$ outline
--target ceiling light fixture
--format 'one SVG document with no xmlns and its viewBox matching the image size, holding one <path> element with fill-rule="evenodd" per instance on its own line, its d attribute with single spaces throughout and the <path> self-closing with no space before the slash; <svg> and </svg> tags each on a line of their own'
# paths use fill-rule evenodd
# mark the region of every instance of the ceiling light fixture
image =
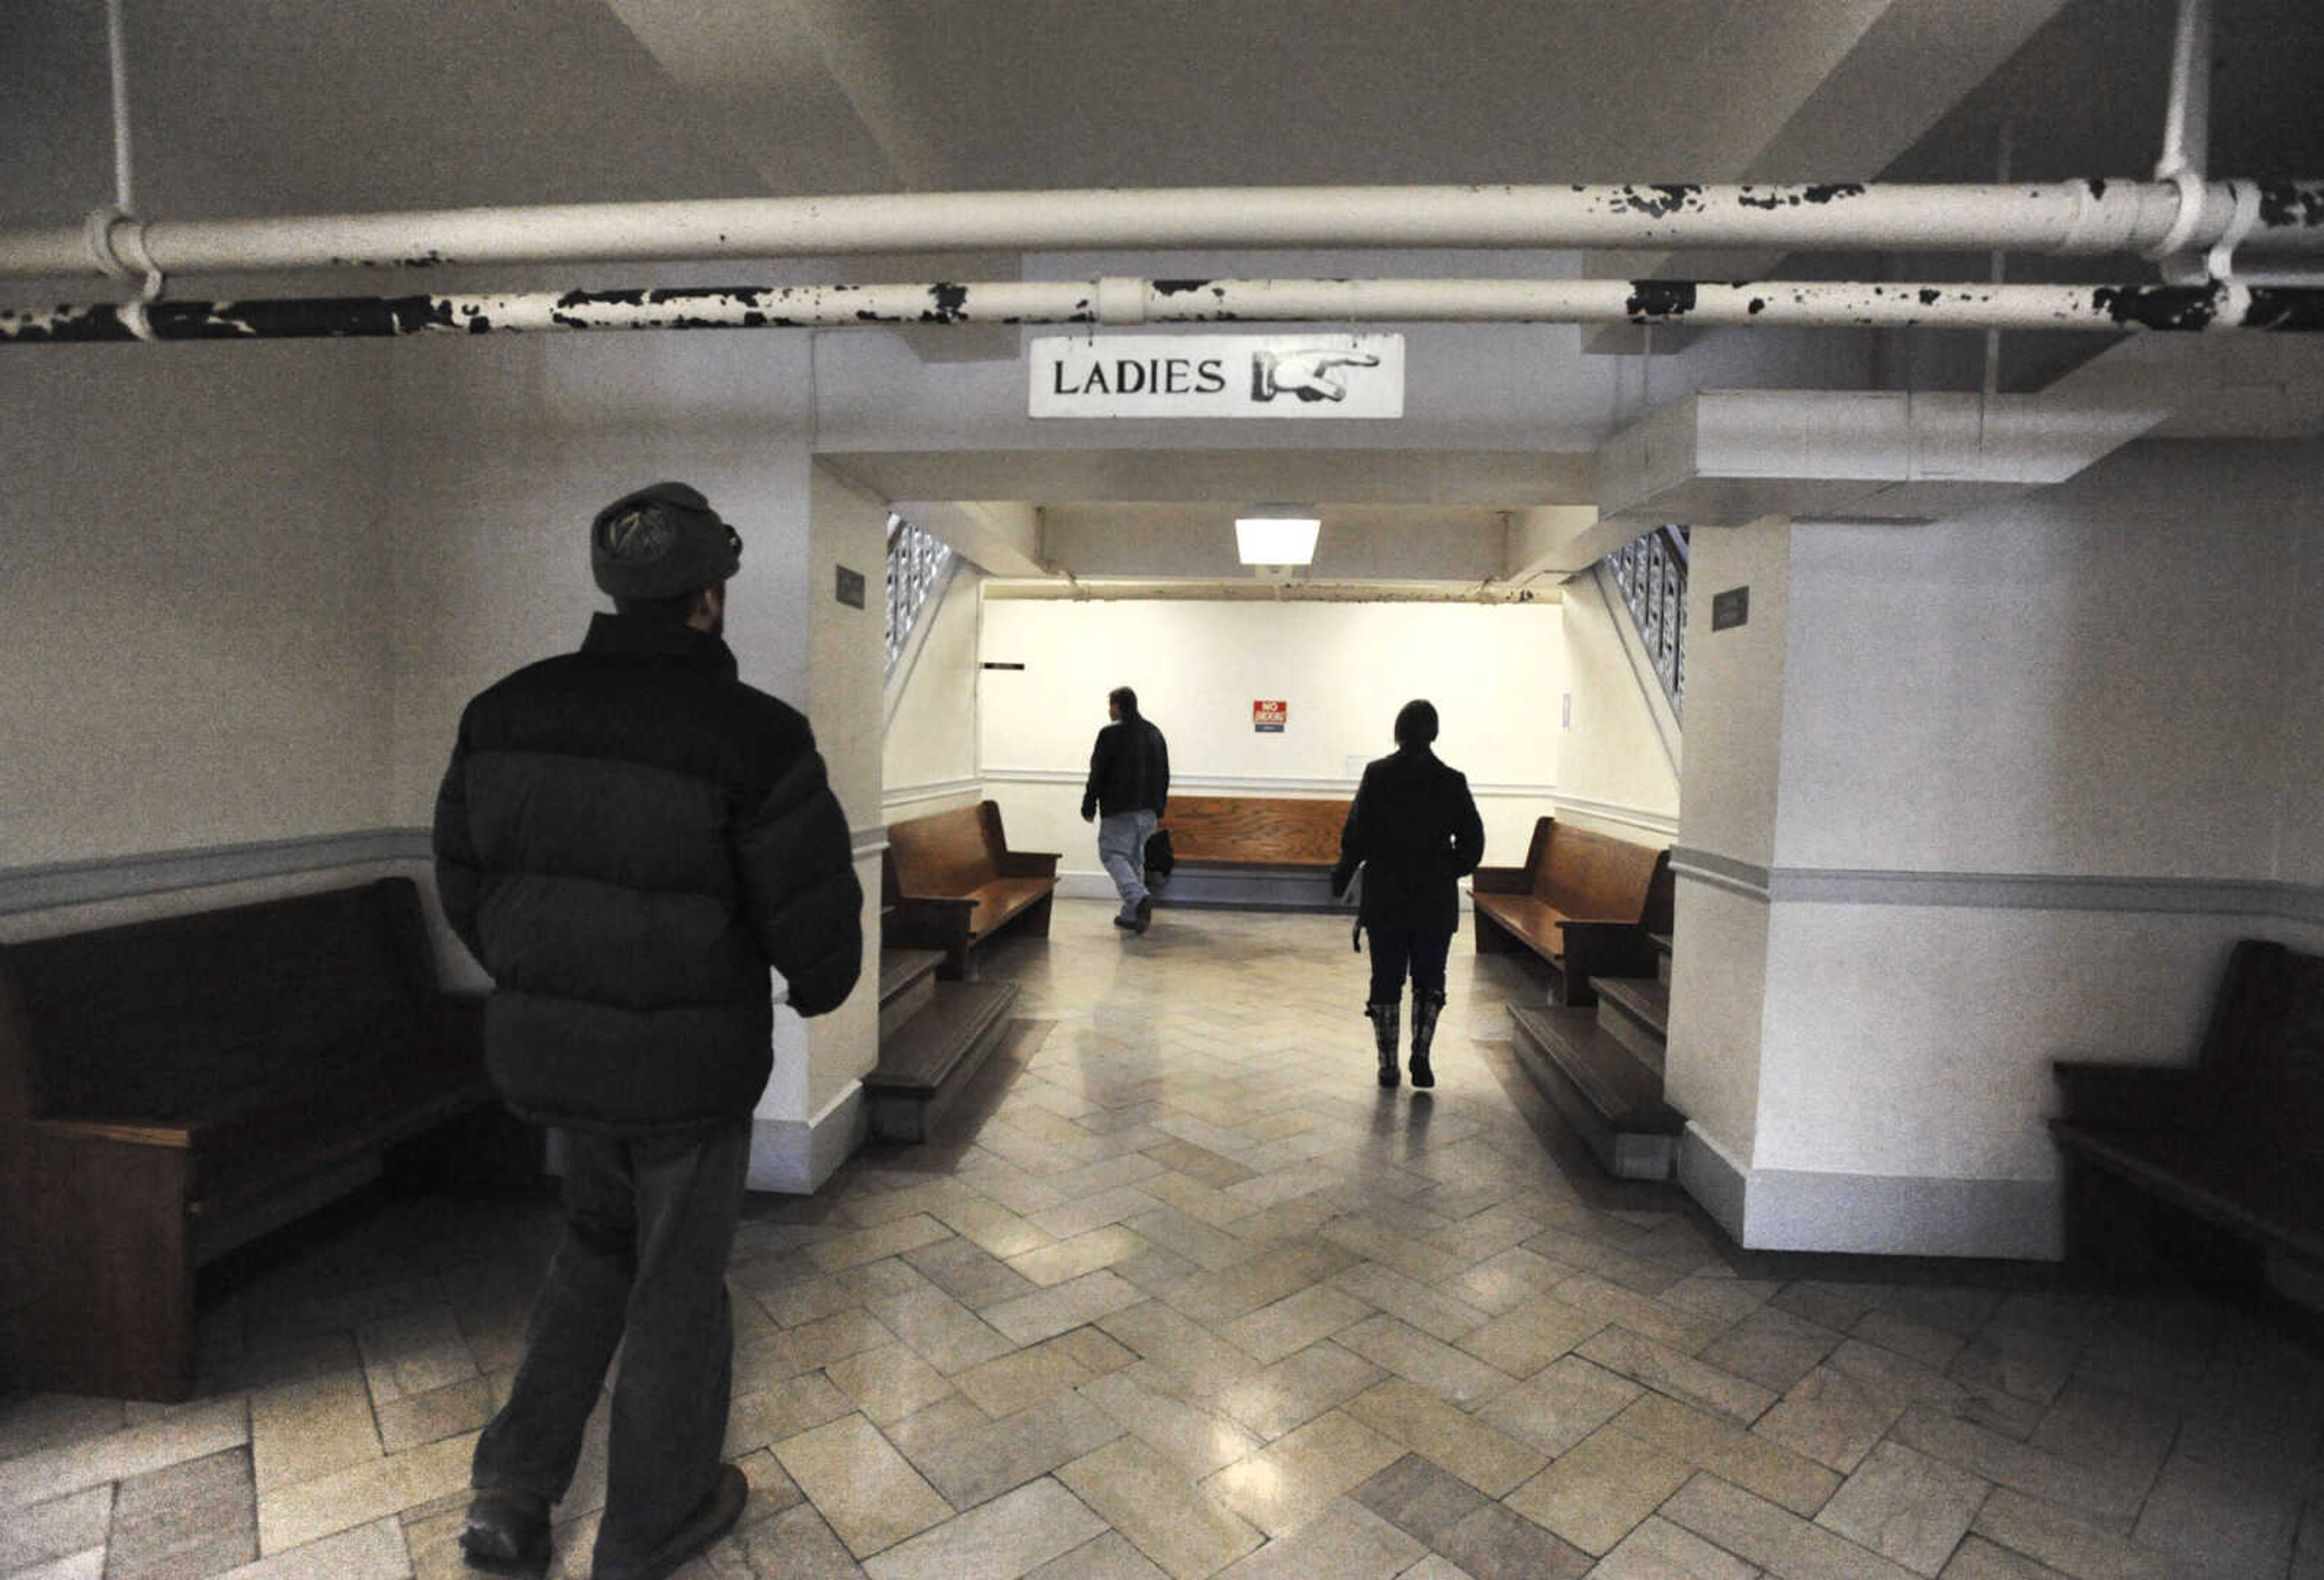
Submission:
<svg viewBox="0 0 2324 1580">
<path fill-rule="evenodd" d="M 1267 566 L 1305 565 L 1312 564 L 1320 528 L 1320 518 L 1311 508 L 1297 506 L 1262 506 L 1238 516 L 1235 524 L 1240 562 L 1243 565 Z"/>
</svg>

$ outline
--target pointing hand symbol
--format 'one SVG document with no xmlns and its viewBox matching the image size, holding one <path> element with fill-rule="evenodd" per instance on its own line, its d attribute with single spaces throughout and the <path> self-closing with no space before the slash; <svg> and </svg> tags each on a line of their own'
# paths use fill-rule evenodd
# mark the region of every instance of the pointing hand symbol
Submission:
<svg viewBox="0 0 2324 1580">
<path fill-rule="evenodd" d="M 1266 352 L 1254 353 L 1252 367 L 1252 398 L 1259 401 L 1272 400 L 1278 393 L 1288 393 L 1305 402 L 1343 400 L 1347 392 L 1343 383 L 1331 375 L 1334 369 L 1379 366 L 1379 355 L 1317 347 L 1298 349 L 1279 354 Z"/>
</svg>

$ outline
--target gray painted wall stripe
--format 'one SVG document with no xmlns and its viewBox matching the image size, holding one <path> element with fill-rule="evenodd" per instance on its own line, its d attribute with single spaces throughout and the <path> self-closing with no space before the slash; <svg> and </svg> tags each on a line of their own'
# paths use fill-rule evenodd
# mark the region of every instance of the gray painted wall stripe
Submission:
<svg viewBox="0 0 2324 1580">
<path fill-rule="evenodd" d="M 1766 902 L 2008 909 L 2083 910 L 2118 913 L 2148 912 L 2194 914 L 2267 914 L 2324 923 L 2324 887 L 2269 880 L 1763 868 L 1706 851 L 1679 847 L 1673 851 L 1673 867 L 1680 875 Z"/>
<path fill-rule="evenodd" d="M 1670 852 L 1673 871 L 1765 902 L 1770 897 L 1769 869 L 1711 852 L 1674 845 Z"/>
<path fill-rule="evenodd" d="M 429 830 L 419 828 L 367 830 L 280 841 L 201 848 L 0 870 L 0 914 L 18 913 L 376 862 L 432 859 Z"/>
<path fill-rule="evenodd" d="M 1680 875 L 1765 902 L 2279 916 L 2324 926 L 2324 886 L 2262 880 L 2058 876 L 1762 868 L 1713 853 L 1682 847 L 1673 850 L 1673 867 Z M 429 831 L 423 828 L 390 828 L 0 870 L 0 915 L 376 862 L 430 860 Z M 885 829 L 854 831 L 857 858 L 875 853 Z"/>
</svg>

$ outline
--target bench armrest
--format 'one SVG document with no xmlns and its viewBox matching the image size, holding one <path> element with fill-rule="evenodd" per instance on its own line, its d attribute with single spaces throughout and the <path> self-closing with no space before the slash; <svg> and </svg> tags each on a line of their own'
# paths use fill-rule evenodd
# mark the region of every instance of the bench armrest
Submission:
<svg viewBox="0 0 2324 1580">
<path fill-rule="evenodd" d="M 1002 877 L 1025 877 L 1055 878 L 1061 853 L 1008 850 L 1001 853 L 998 859 L 998 875 Z"/>
<path fill-rule="evenodd" d="M 1471 880 L 1471 892 L 1519 895 L 1530 894 L 1532 886 L 1532 875 L 1527 868 L 1518 868 L 1481 866 L 1474 869 Z"/>
<path fill-rule="evenodd" d="M 2182 1067 L 2132 1065 L 2057 1060 L 2052 1070 L 2062 1098 L 2061 1118 L 2078 1125 L 2126 1129 L 2159 1131 L 2207 1129 L 2216 1114 L 2215 1088 L 2197 1070 Z"/>
</svg>

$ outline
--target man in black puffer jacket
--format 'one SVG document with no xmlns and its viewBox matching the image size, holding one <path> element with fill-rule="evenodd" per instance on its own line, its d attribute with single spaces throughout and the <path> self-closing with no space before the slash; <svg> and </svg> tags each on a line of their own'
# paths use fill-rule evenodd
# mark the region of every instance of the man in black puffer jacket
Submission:
<svg viewBox="0 0 2324 1580">
<path fill-rule="evenodd" d="M 803 715 L 738 680 L 736 660 L 722 638 L 726 583 L 740 565 L 741 538 L 691 487 L 662 482 L 610 504 L 592 524 L 592 571 L 620 612 L 595 616 L 580 651 L 526 666 L 478 695 L 466 709 L 435 813 L 438 886 L 450 925 L 496 981 L 486 1012 L 486 1062 L 511 1108 L 564 1134 L 566 1232 L 535 1305 L 513 1392 L 477 1444 L 462 1548 L 475 1567 L 538 1573 L 549 1561 L 548 1512 L 571 1483 L 586 1424 L 617 1345 L 625 1346 L 613 1405 L 608 1494 L 593 1563 L 597 1580 L 641 1580 L 669 1575 L 733 1528 L 747 1492 L 742 1474 L 720 1461 L 728 1413 L 733 1339 L 724 1277 L 749 1165 L 751 1118 L 772 1066 L 770 966 L 785 977 L 790 1007 L 807 1016 L 835 1009 L 854 988 L 862 960 L 861 903 L 847 826 Z"/>
</svg>

